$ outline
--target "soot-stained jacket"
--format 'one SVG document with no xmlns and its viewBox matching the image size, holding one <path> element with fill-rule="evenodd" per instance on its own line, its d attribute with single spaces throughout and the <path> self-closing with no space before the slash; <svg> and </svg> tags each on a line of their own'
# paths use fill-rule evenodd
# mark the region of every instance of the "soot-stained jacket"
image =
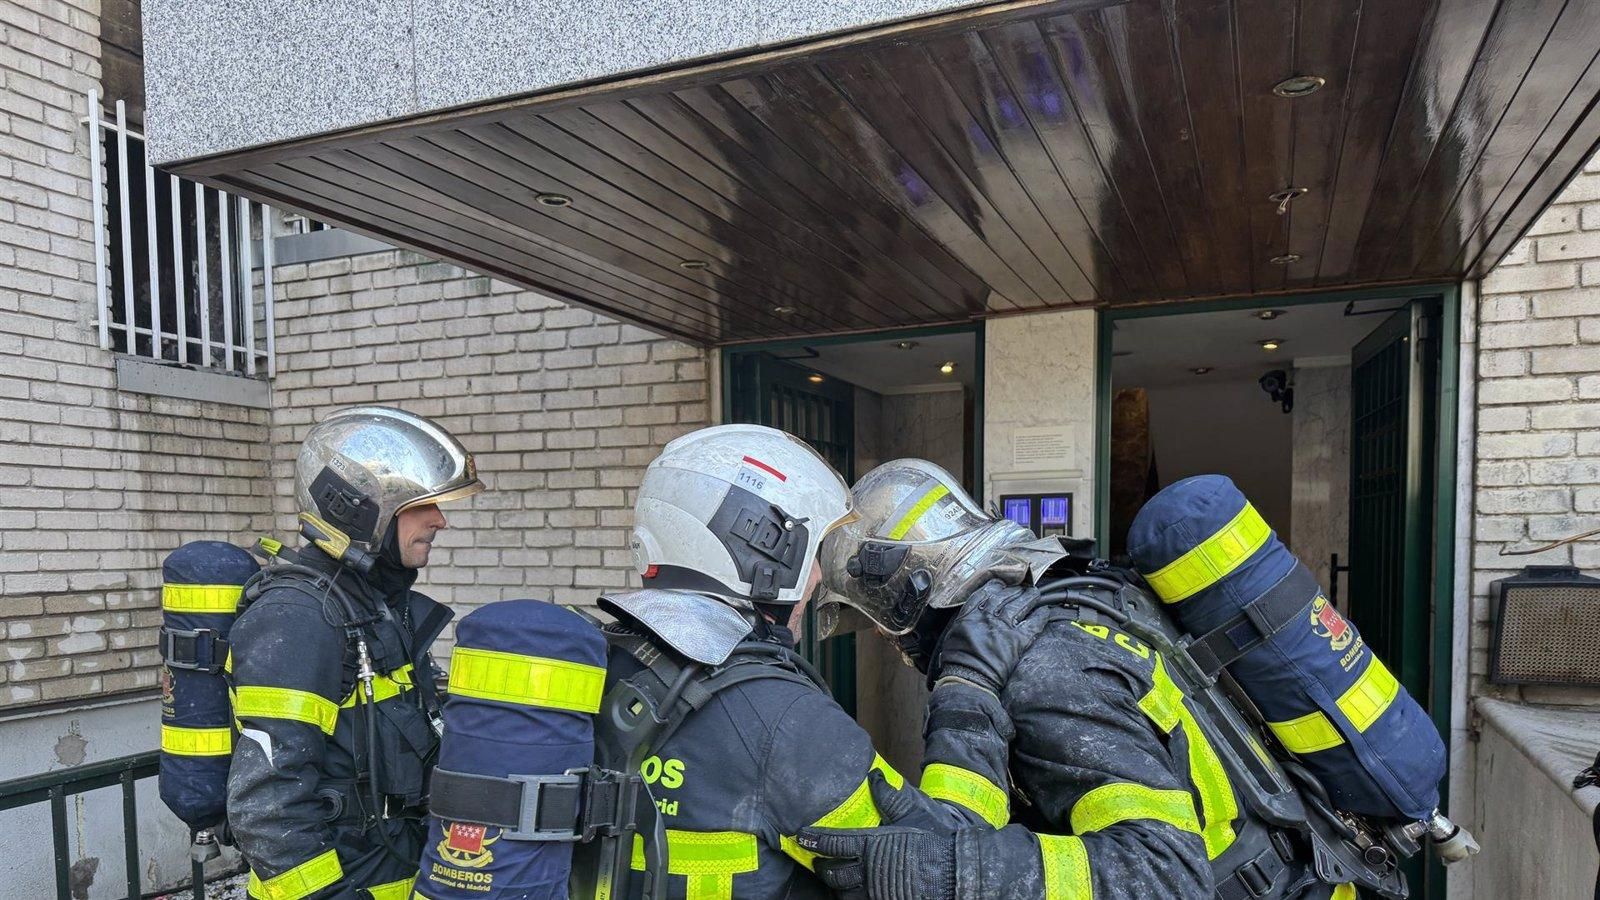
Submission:
<svg viewBox="0 0 1600 900">
<path fill-rule="evenodd" d="M 999 698 L 960 682 L 942 682 L 931 696 L 922 787 L 933 796 L 969 805 L 997 828 L 962 831 L 957 841 L 957 896 L 1002 900 L 1136 900 L 1157 896 L 1174 900 L 1203 900 L 1217 896 L 1212 863 L 1259 851 L 1238 838 L 1241 813 L 1226 772 L 1158 653 L 1138 640 L 1107 625 L 1075 619 L 1071 608 L 1047 607 L 1034 613 L 1051 619 L 1025 654 Z M 1287 895 L 1326 898 L 1332 888 L 1316 885 Z"/>
<path fill-rule="evenodd" d="M 879 769 L 893 788 L 916 791 L 874 751 L 868 734 L 819 686 L 772 678 L 761 678 L 726 687 L 693 713 L 641 767 L 665 821 L 669 853 L 668 897 L 700 900 L 831 897 L 831 891 L 811 872 L 814 856 L 794 843 L 795 833 L 806 826 L 871 827 L 881 822 L 870 795 L 868 773 Z M 973 821 L 965 812 L 918 795 L 921 807 L 934 820 L 953 829 Z M 613 648 L 607 681 L 631 676 L 641 668 L 631 654 Z"/>
<path fill-rule="evenodd" d="M 452 615 L 447 608 L 408 588 L 415 573 L 390 572 L 388 577 L 360 577 L 313 548 L 299 553 L 301 563 L 324 574 L 334 574 L 358 616 L 374 620 L 362 627 L 378 677 L 374 683 L 378 761 L 376 779 L 390 817 L 369 802 L 365 694 L 357 687 L 357 652 L 344 627 L 346 611 L 309 578 L 279 574 L 267 580 L 235 624 L 231 636 L 231 680 L 240 738 L 236 741 L 228 783 L 229 829 L 251 869 L 249 895 L 270 900 L 314 898 L 409 900 L 423 834 L 418 811 L 439 744 L 417 685 L 431 685 L 435 670 L 426 650 Z M 386 851 L 376 831 L 382 828 L 402 859 Z"/>
</svg>

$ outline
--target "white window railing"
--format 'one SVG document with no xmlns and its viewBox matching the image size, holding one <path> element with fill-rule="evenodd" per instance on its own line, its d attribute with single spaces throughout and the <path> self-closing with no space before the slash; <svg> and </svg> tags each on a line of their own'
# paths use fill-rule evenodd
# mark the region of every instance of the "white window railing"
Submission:
<svg viewBox="0 0 1600 900">
<path fill-rule="evenodd" d="M 268 206 L 156 170 L 146 162 L 143 136 L 127 126 L 124 100 L 115 102 L 115 120 L 106 120 L 97 88 L 88 91 L 88 124 L 92 172 L 99 346 L 131 355 L 248 376 L 275 374 L 272 209 Z M 258 221 L 262 239 L 259 266 L 252 260 L 252 232 Z"/>
</svg>

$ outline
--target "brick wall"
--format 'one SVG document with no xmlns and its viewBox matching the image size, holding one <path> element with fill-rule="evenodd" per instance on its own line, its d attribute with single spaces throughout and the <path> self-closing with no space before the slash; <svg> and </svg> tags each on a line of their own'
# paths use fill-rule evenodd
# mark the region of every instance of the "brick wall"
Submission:
<svg viewBox="0 0 1600 900">
<path fill-rule="evenodd" d="M 241 535 L 263 524 L 270 509 L 261 492 L 266 471 L 266 411 L 160 399 L 116 391 L 113 355 L 99 349 L 95 323 L 91 190 L 86 130 L 80 124 L 87 90 L 100 78 L 97 2 L 0 1 L 0 177 L 7 187 L 0 194 L 0 563 L 0 707 L 154 687 L 160 558 L 177 544 L 196 537 Z"/>
<path fill-rule="evenodd" d="M 1530 557 L 1499 557 L 1502 546 L 1527 547 L 1600 527 L 1600 160 L 1597 156 L 1567 188 L 1481 286 L 1477 350 L 1478 373 L 1472 663 L 1474 692 L 1487 691 L 1488 583 L 1527 564 L 1572 564 L 1591 572 L 1600 568 L 1600 542 L 1592 539 Z M 1600 691 L 1526 687 L 1495 692 L 1538 702 L 1600 701 Z"/>
<path fill-rule="evenodd" d="M 451 527 L 441 535 L 418 587 L 462 613 L 483 602 L 528 597 L 587 604 L 602 592 L 635 584 L 627 542 L 635 491 L 645 467 L 668 440 L 709 423 L 706 352 L 402 250 L 277 268 L 278 374 L 273 387 L 273 467 L 278 529 L 287 534 L 293 528 L 292 461 L 309 426 L 334 408 L 363 403 L 394 405 L 436 419 L 474 452 L 488 492 L 445 508 Z"/>
</svg>

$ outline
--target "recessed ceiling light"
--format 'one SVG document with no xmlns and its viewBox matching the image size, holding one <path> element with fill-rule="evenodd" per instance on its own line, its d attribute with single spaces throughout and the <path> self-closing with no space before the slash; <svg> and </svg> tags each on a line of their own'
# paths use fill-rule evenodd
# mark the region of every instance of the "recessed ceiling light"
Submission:
<svg viewBox="0 0 1600 900">
<path fill-rule="evenodd" d="M 550 207 L 566 207 L 571 205 L 572 201 L 570 197 L 562 194 L 552 193 L 539 193 L 535 198 L 538 203 Z"/>
<path fill-rule="evenodd" d="M 1202 366 L 1190 369 L 1191 373 L 1198 376 L 1202 376 L 1208 374 L 1213 371 L 1213 367 Z"/>
<path fill-rule="evenodd" d="M 939 371 L 943 374 L 948 375 L 953 373 L 956 367 L 956 363 L 948 361 L 940 366 Z"/>
<path fill-rule="evenodd" d="M 703 270 L 708 268 L 709 264 L 707 261 L 698 259 L 682 259 L 677 264 L 679 268 L 686 270 Z"/>
<path fill-rule="evenodd" d="M 1281 216 L 1287 213 L 1290 202 L 1307 193 L 1309 189 L 1304 187 L 1291 187 L 1269 195 L 1268 199 L 1272 202 L 1277 204 L 1277 214 Z"/>
<path fill-rule="evenodd" d="M 1275 265 L 1285 266 L 1297 262 L 1302 258 L 1300 254 L 1294 253 L 1288 253 L 1272 257 L 1269 261 Z"/>
<path fill-rule="evenodd" d="M 896 342 L 895 346 L 896 348 L 902 350 L 911 350 L 918 346 L 918 342 L 911 340 L 904 340 Z"/>
<path fill-rule="evenodd" d="M 813 373 L 808 376 L 808 381 L 819 384 L 824 381 L 824 377 L 819 374 Z"/>
<path fill-rule="evenodd" d="M 1307 96 L 1321 89 L 1326 83 L 1326 79 L 1320 76 L 1312 75 L 1298 75 L 1284 79 L 1273 86 L 1272 93 L 1280 97 L 1292 99 Z"/>
<path fill-rule="evenodd" d="M 1271 321 L 1279 318 L 1286 314 L 1286 311 L 1279 309 L 1264 309 L 1253 312 L 1254 317 L 1263 321 Z"/>
<path fill-rule="evenodd" d="M 781 315 L 791 315 L 796 311 L 796 307 L 785 305 L 776 305 L 771 308 L 771 310 L 774 314 Z"/>
<path fill-rule="evenodd" d="M 1265 351 L 1274 351 L 1280 348 L 1281 344 L 1283 343 L 1282 339 L 1267 339 L 1258 342 L 1260 347 Z"/>
</svg>

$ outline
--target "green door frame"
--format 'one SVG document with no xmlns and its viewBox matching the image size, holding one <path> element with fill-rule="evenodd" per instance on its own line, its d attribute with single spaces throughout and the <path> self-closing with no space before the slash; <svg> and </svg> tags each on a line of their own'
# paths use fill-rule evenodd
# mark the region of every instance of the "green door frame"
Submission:
<svg viewBox="0 0 1600 900">
<path fill-rule="evenodd" d="M 1211 312 L 1381 300 L 1406 301 L 1423 298 L 1440 298 L 1441 306 L 1437 428 L 1435 436 L 1435 465 L 1433 573 L 1432 597 L 1435 614 L 1428 702 L 1436 727 L 1449 747 L 1453 650 L 1457 451 L 1461 292 L 1459 284 L 1448 283 L 1264 297 L 1246 297 L 1101 310 L 1098 320 L 1096 412 L 1097 445 L 1095 486 L 1095 534 L 1101 546 L 1108 546 L 1112 370 L 1114 323 L 1121 320 Z"/>
<path fill-rule="evenodd" d="M 972 458 L 969 462 L 974 496 L 981 498 L 983 494 L 983 446 L 985 359 L 985 327 L 982 319 L 969 324 L 935 326 L 871 332 L 724 345 L 720 347 L 721 377 L 721 422 L 732 422 L 733 406 L 733 357 L 740 354 L 766 352 L 772 353 L 808 347 L 907 339 L 948 334 L 970 333 L 975 337 L 975 360 L 973 421 L 974 435 Z"/>
</svg>

